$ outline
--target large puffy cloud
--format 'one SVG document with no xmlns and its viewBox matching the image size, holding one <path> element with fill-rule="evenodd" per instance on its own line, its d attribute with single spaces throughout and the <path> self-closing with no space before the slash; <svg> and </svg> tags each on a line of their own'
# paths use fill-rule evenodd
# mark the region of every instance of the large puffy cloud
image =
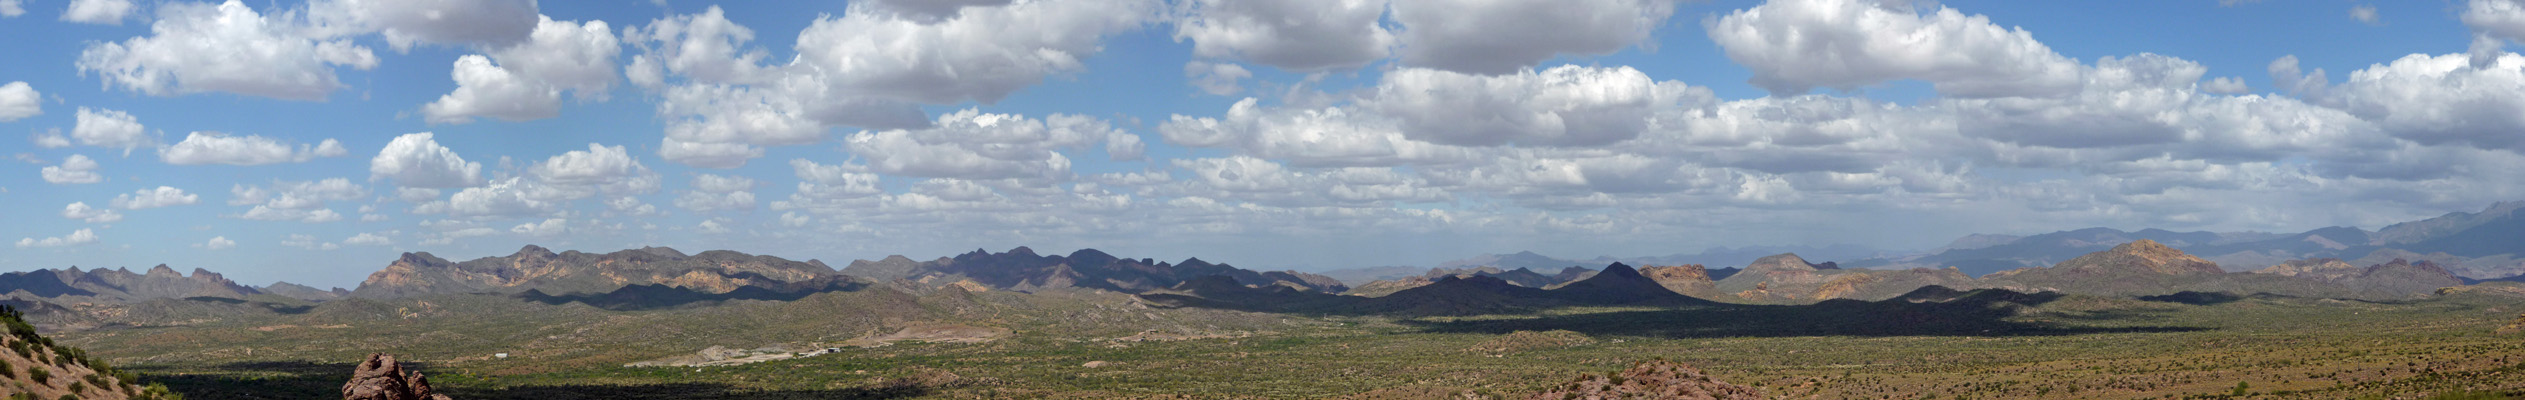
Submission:
<svg viewBox="0 0 2525 400">
<path fill-rule="evenodd" d="M 192 132 L 184 140 L 174 145 L 160 149 L 159 156 L 164 163 L 179 165 L 222 164 L 233 165 L 258 165 L 291 162 L 306 162 L 318 157 L 338 157 L 348 155 L 347 150 L 335 139 L 326 139 L 315 145 L 298 144 L 294 150 L 290 144 L 280 140 L 255 135 L 235 136 L 212 132 Z"/>
<path fill-rule="evenodd" d="M 199 199 L 199 195 L 187 193 L 181 189 L 165 186 L 160 186 L 153 189 L 143 189 L 130 194 L 118 195 L 111 203 L 114 207 L 124 209 L 133 210 L 195 204 Z"/>
<path fill-rule="evenodd" d="M 1396 40 L 1393 34 L 1379 23 L 1387 7 L 1383 0 L 1203 0 L 1187 3 L 1191 10 L 1176 24 L 1175 36 L 1178 40 L 1191 39 L 1194 43 L 1194 54 L 1204 57 L 1235 59 L 1297 71 L 1356 68 L 1387 57 Z"/>
<path fill-rule="evenodd" d="M 82 107 L 77 111 L 75 123 L 71 137 L 83 145 L 123 149 L 127 152 L 133 149 L 154 145 L 157 140 L 146 134 L 144 125 L 138 122 L 136 117 L 123 111 L 100 109 L 92 110 L 86 107 Z"/>
<path fill-rule="evenodd" d="M 379 60 L 367 47 L 357 45 L 347 38 L 318 38 L 304 35 L 304 27 L 294 26 L 287 15 L 272 16 L 260 14 L 240 1 L 232 0 L 216 5 L 175 2 L 161 7 L 149 35 L 118 42 L 91 43 L 81 53 L 75 66 L 83 73 L 96 72 L 107 84 L 155 96 L 168 96 L 215 91 L 293 100 L 321 100 L 341 87 L 334 68 L 344 66 L 362 70 L 374 68 Z"/>
<path fill-rule="evenodd" d="M 762 146 L 802 145 L 827 140 L 829 127 L 843 125 L 883 129 L 925 126 L 927 118 L 911 104 L 875 96 L 869 91 L 837 84 L 836 77 L 823 67 L 792 65 L 772 66 L 763 64 L 769 53 L 745 47 L 753 37 L 752 30 L 726 19 L 723 11 L 714 5 L 703 13 L 673 16 L 624 30 L 623 41 L 642 49 L 625 70 L 629 80 L 645 88 L 662 89 L 657 114 L 668 123 L 658 154 L 672 162 L 707 168 L 735 168 L 764 153 Z"/>
<path fill-rule="evenodd" d="M 481 164 L 466 161 L 451 149 L 441 146 L 433 140 L 433 132 L 403 134 L 392 141 L 371 160 L 370 169 L 372 179 L 391 178 L 400 186 L 420 188 L 453 188 L 482 185 Z"/>
<path fill-rule="evenodd" d="M 10 122 L 42 114 L 41 106 L 42 100 L 40 93 L 32 88 L 28 83 L 21 81 L 14 81 L 4 85 L 0 85 L 0 122 Z"/>
<path fill-rule="evenodd" d="M 337 35 L 378 32 L 397 49 L 407 49 L 416 44 L 466 44 L 490 46 L 506 45 L 524 40 L 537 28 L 538 6 L 535 0 L 320 0 L 309 4 L 309 17 L 316 25 L 315 30 Z"/>
<path fill-rule="evenodd" d="M 599 95 L 617 80 L 617 59 L 622 47 L 607 23 L 593 20 L 582 23 L 573 21 L 555 21 L 543 16 L 526 43 L 493 51 L 491 55 L 504 65 L 524 76 L 556 87 L 578 91 L 583 96 Z"/>
<path fill-rule="evenodd" d="M 64 247 L 90 244 L 98 242 L 99 238 L 90 228 L 82 228 L 64 236 L 42 238 L 44 239 L 23 238 L 15 244 L 19 248 L 42 247 Z"/>
<path fill-rule="evenodd" d="M 887 13 L 851 12 L 837 18 L 820 18 L 799 33 L 796 42 L 799 62 L 811 66 L 829 85 L 911 101 L 938 104 L 966 101 L 995 102 L 1016 90 L 1042 82 L 1047 76 L 1083 69 L 1082 60 L 1099 51 L 1104 37 L 1137 27 L 1154 17 L 1161 4 L 1147 0 L 1073 0 L 1065 1 L 1028 1 L 993 7 L 968 7 L 954 17 L 931 23 Z"/>
<path fill-rule="evenodd" d="M 118 25 L 136 6 L 129 0 L 73 0 L 61 16 L 60 20 L 81 23 Z"/>
<path fill-rule="evenodd" d="M 561 91 L 570 90 L 585 98 L 601 98 L 615 80 L 616 58 L 622 46 L 603 21 L 590 21 L 583 24 L 571 21 L 555 21 L 543 16 L 529 41 L 493 51 L 491 56 L 467 55 L 456 60 L 451 73 L 459 88 L 422 107 L 423 114 L 433 123 L 466 123 L 477 117 L 488 117 L 511 121 L 542 119 L 558 115 Z"/>
<path fill-rule="evenodd" d="M 1107 122 L 1086 116 L 1055 114 L 1039 120 L 1014 115 L 981 113 L 973 108 L 940 116 L 932 128 L 915 130 L 863 131 L 847 138 L 849 150 L 864 159 L 870 168 L 881 173 L 922 177 L 983 180 L 1000 179 L 1042 180 L 1047 179 L 1066 179 L 1070 173 L 1071 160 L 1056 150 L 1081 148 L 1122 134 Z"/>
<path fill-rule="evenodd" d="M 558 115 L 560 104 L 560 90 L 527 78 L 495 65 L 486 57 L 478 55 L 464 55 L 455 62 L 451 74 L 459 86 L 455 90 L 424 106 L 422 112 L 430 123 L 470 123 L 474 117 L 488 117 L 511 121 L 520 121 L 548 118 Z"/>
<path fill-rule="evenodd" d="M 100 166 L 94 160 L 86 156 L 78 154 L 74 154 L 64 159 L 60 165 L 43 167 L 40 171 L 42 177 L 46 182 L 56 184 L 84 184 L 102 182 L 102 176 L 94 171 Z"/>
<path fill-rule="evenodd" d="M 761 64 L 769 55 L 761 49 L 748 49 L 744 46 L 755 37 L 752 30 L 727 19 L 722 9 L 714 5 L 699 14 L 677 15 L 655 20 L 644 26 L 626 27 L 621 40 L 642 49 L 643 53 L 635 56 L 627 73 L 635 84 L 654 87 L 664 84 L 665 75 L 670 72 L 687 78 L 694 82 L 713 84 L 758 83 L 771 81 L 777 71 Z"/>
<path fill-rule="evenodd" d="M 2459 54 L 2436 55 L 2415 54 L 2350 73 L 2346 81 L 2331 87 L 2314 87 L 2299 93 L 2311 101 L 2335 107 L 2375 123 L 2392 134 L 2424 144 L 2457 144 L 2525 152 L 2525 137 L 2516 132 L 2525 131 L 2525 97 L 2516 94 L 2525 92 L 2525 57 L 2514 53 L 2500 53 L 2491 64 L 2475 67 L 2470 61 L 2477 59 Z M 2321 86 L 2321 70 L 2309 75 Z M 2281 72 L 2294 73 L 2293 63 Z"/>
<path fill-rule="evenodd" d="M 1370 106 L 1400 119 L 1404 135 L 1416 140 L 1454 145 L 1602 145 L 1635 137 L 1646 128 L 1649 115 L 1658 109 L 1675 107 L 1677 100 L 1696 103 L 1712 101 L 1707 89 L 1687 87 L 1679 83 L 1662 85 L 1630 67 L 1613 68 L 1562 66 L 1539 72 L 1525 71 L 1510 75 L 1486 76 L 1427 69 L 1404 69 L 1386 73 Z"/>
<path fill-rule="evenodd" d="M 1917 79 L 1932 83 L 1941 95 L 1965 97 L 2042 96 L 2076 91 L 2080 75 L 2078 62 L 2057 54 L 2023 30 L 2003 28 L 1982 15 L 1968 15 L 1944 6 L 1923 15 L 1908 2 L 1881 2 L 1877 0 L 1777 0 L 1706 21 L 1708 34 L 1734 61 L 1754 71 L 1753 83 L 1777 95 L 1799 95 L 1817 87 L 1848 89 L 1899 79 Z"/>
<path fill-rule="evenodd" d="M 1408 65 L 1482 74 L 1510 74 L 1559 54 L 1599 55 L 1612 53 L 1645 41 L 1674 11 L 1674 2 L 1669 0 L 1395 0 L 1392 17 L 1403 26 L 1400 34 L 1402 61 Z"/>
<path fill-rule="evenodd" d="M 660 186 L 659 176 L 630 155 L 623 146 L 605 146 L 590 142 L 588 150 L 566 152 L 529 167 L 530 173 L 545 182 L 557 185 L 594 187 L 608 193 L 621 194 L 641 194 L 655 192 Z"/>
<path fill-rule="evenodd" d="M 0 0 L 0 18 L 13 18 L 24 14 L 25 11 L 23 7 L 22 0 Z"/>
</svg>

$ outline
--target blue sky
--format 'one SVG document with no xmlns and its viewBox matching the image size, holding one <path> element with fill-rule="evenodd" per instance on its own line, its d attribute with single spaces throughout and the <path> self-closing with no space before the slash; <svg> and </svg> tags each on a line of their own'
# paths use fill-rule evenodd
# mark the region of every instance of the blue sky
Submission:
<svg viewBox="0 0 2525 400">
<path fill-rule="evenodd" d="M 599 252 L 650 245 L 746 251 L 836 263 L 900 254 L 923 259 L 979 248 L 1104 249 L 1117 254 L 1302 269 L 1433 262 L 1478 253 L 1529 250 L 1569 257 L 1672 254 L 1717 246 L 1853 243 L 1895 249 L 1931 248 L 1966 233 L 2031 233 L 2094 226 L 2229 231 L 2297 231 L 2341 224 L 2369 228 L 2525 197 L 2525 58 L 2513 53 L 2525 35 L 2525 7 L 2511 0 L 2062 2 L 1810 0 L 1675 2 L 1648 0 L 1011 0 L 713 3 L 674 1 L 521 2 L 509 0 L 251 2 L 0 0 L 0 134 L 0 153 L 14 158 L 0 175 L 0 263 L 10 270 L 69 267 L 203 267 L 255 285 L 280 280 L 346 288 L 406 250 L 460 259 L 505 254 L 525 244 Z"/>
</svg>

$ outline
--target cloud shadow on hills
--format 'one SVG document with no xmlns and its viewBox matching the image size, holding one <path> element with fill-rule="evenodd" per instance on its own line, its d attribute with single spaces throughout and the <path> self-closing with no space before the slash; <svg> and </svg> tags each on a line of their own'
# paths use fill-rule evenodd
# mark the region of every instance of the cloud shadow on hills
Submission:
<svg viewBox="0 0 2525 400">
<path fill-rule="evenodd" d="M 791 290 L 777 290 L 748 285 L 725 293 L 710 293 L 658 284 L 626 286 L 606 293 L 573 293 L 561 295 L 551 295 L 532 289 L 513 296 L 520 299 L 554 305 L 576 302 L 599 308 L 616 311 L 634 311 L 672 308 L 698 304 L 712 304 L 733 300 L 795 301 L 817 293 L 857 291 L 866 288 L 867 284 L 851 281 L 842 281 L 825 285 Z"/>
<path fill-rule="evenodd" d="M 1830 301 L 1811 305 L 1779 306 L 1733 305 L 1544 316 L 1512 319 L 1402 320 L 1397 323 L 1420 328 L 1422 332 L 1503 334 L 1518 331 L 1569 330 L 1594 335 L 1684 338 L 1850 336 L 1867 337 L 1936 336 L 2004 337 L 2013 336 L 2058 336 L 2111 333 L 2161 333 L 2207 331 L 2211 328 L 2170 326 L 2095 327 L 2012 320 L 2018 307 L 1995 307 L 1979 302 L 1937 303 Z M 2114 310 L 2110 312 L 2080 313 L 2067 318 L 2086 322 L 2159 320 L 2149 310 Z"/>
<path fill-rule="evenodd" d="M 248 362 L 223 364 L 212 368 L 223 372 L 215 374 L 182 374 L 157 367 L 143 366 L 125 368 L 143 375 L 142 382 L 163 383 L 176 392 L 194 399 L 305 399 L 338 398 L 342 387 L 357 367 L 352 363 L 287 362 Z M 881 386 L 820 390 L 756 390 L 715 383 L 670 383 L 615 385 L 530 385 L 491 389 L 450 387 L 444 379 L 433 382 L 444 393 L 458 399 L 494 399 L 570 400 L 585 399 L 893 399 L 919 397 L 930 394 L 930 388 L 915 386 Z M 427 371 L 431 369 L 420 363 L 404 363 Z"/>
</svg>

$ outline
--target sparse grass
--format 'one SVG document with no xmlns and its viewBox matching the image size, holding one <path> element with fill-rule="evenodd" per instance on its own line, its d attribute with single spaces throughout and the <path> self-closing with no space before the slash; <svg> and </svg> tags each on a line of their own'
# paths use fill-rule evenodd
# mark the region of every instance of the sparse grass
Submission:
<svg viewBox="0 0 2525 400">
<path fill-rule="evenodd" d="M 1140 398 L 1170 395 L 1197 397 L 1324 398 L 1406 386 L 1434 393 L 1520 394 L 1656 357 L 1688 362 L 1727 382 L 1757 386 L 1774 398 L 2361 398 L 2504 399 L 2525 390 L 2525 341 L 2492 333 L 2525 305 L 2510 298 L 2470 297 L 2384 303 L 2283 298 L 2190 305 L 2073 296 L 1990 319 L 1929 320 L 1923 323 L 1968 323 L 1972 329 L 1866 329 L 1852 324 L 1900 322 L 1911 319 L 1864 319 L 1867 309 L 1815 311 L 1739 329 L 1703 329 L 1732 323 L 1685 318 L 1735 315 L 1686 309 L 1604 308 L 1564 309 L 1537 314 L 1398 320 L 1376 317 L 1319 318 L 1203 309 L 1150 309 L 1110 293 L 986 294 L 958 297 L 865 292 L 824 294 L 795 302 L 744 302 L 684 309 L 621 312 L 474 295 L 320 306 L 302 315 L 269 316 L 188 326 L 81 332 L 60 337 L 196 398 L 226 398 L 249 392 L 292 398 L 334 394 L 360 356 L 381 350 L 418 362 L 440 388 L 467 399 L 611 397 L 632 398 L 885 398 Z M 623 363 L 680 354 L 714 345 L 749 348 L 774 343 L 819 344 L 888 331 L 911 321 L 941 321 L 1012 328 L 1016 336 L 985 344 L 900 344 L 795 360 L 711 368 L 624 368 Z M 1186 332 L 1255 332 L 1252 337 L 1128 343 L 1106 341 L 1149 329 Z M 947 387 L 905 388 L 887 383 L 935 370 L 965 377 Z M 1507 333 L 1517 330 L 1567 329 L 1567 333 Z M 1467 352 L 1487 346 L 1516 348 L 1510 351 Z"/>
</svg>

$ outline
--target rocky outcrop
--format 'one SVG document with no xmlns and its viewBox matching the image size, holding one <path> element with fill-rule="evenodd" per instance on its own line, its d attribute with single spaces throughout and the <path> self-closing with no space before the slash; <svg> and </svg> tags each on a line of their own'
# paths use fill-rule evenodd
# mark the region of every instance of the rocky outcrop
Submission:
<svg viewBox="0 0 2525 400">
<path fill-rule="evenodd" d="M 1718 295 L 1715 288 L 1715 283 L 1704 266 L 1695 263 L 1675 266 L 1646 266 L 1639 269 L 1640 273 L 1670 290 L 1679 293 L 1695 297 L 1708 298 Z"/>
<path fill-rule="evenodd" d="M 2225 272 L 2215 264 L 2152 240 L 2142 239 L 2114 247 L 2110 250 L 2081 256 L 2062 263 L 2052 268 L 2064 270 L 2108 274 L 2139 273 L 2150 273 L 2166 275 L 2187 275 L 2220 274 Z"/>
<path fill-rule="evenodd" d="M 1530 396 L 1531 400 L 1585 399 L 1662 399 L 1685 400 L 1752 400 L 1761 398 L 1759 392 L 1752 387 L 1730 384 L 1720 381 L 1689 365 L 1659 359 L 1639 363 L 1626 370 L 1607 376 L 1584 375 L 1560 387 Z"/>
<path fill-rule="evenodd" d="M 448 396 L 436 393 L 422 374 L 416 370 L 407 371 L 390 355 L 376 352 L 356 366 L 353 376 L 342 388 L 343 400 L 450 400 Z"/>
</svg>

